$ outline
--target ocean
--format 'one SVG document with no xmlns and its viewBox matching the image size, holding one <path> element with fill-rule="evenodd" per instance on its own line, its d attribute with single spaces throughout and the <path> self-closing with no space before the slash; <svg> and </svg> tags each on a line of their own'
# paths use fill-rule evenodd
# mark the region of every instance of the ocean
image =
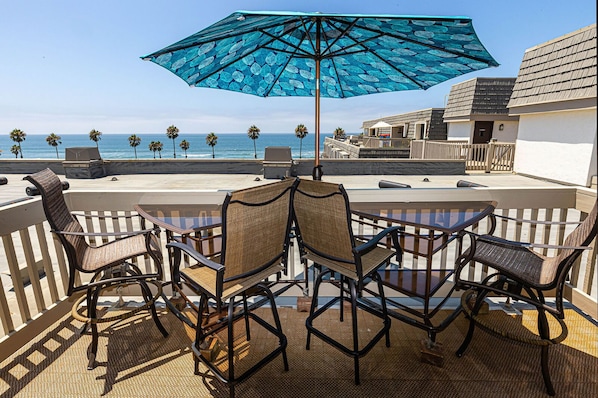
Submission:
<svg viewBox="0 0 598 398">
<path fill-rule="evenodd" d="M 215 158 L 224 159 L 254 159 L 254 142 L 244 133 L 217 133 L 218 139 L 214 149 Z M 100 154 L 103 159 L 135 159 L 134 149 L 129 145 L 128 138 L 131 134 L 103 134 L 98 144 Z M 263 159 L 265 146 L 290 146 L 294 160 L 300 158 L 300 139 L 292 133 L 261 133 L 255 141 L 256 150 L 258 159 Z M 191 144 L 186 154 L 189 159 L 212 159 L 212 149 L 205 141 L 207 134 L 180 134 L 175 140 L 176 158 L 185 158 L 184 151 L 178 146 L 183 139 Z M 21 144 L 24 159 L 57 159 L 56 149 L 46 142 L 47 135 L 37 135 L 29 134 Z M 137 149 L 137 159 L 151 159 L 155 155 L 147 146 L 153 141 L 159 141 L 164 145 L 161 154 L 162 158 L 174 158 L 173 141 L 167 137 L 165 133 L 161 134 L 140 133 L 141 142 Z M 61 136 L 61 144 L 57 147 L 59 159 L 64 159 L 65 148 L 96 146 L 95 142 L 91 141 L 88 134 L 66 134 Z M 0 159 L 8 159 L 16 157 L 9 151 L 16 143 L 10 140 L 9 133 L 0 134 Z M 310 132 L 302 141 L 301 158 L 314 158 L 314 135 Z M 324 135 L 320 136 L 320 149 L 323 150 Z M 156 151 L 156 159 L 160 155 Z"/>
</svg>

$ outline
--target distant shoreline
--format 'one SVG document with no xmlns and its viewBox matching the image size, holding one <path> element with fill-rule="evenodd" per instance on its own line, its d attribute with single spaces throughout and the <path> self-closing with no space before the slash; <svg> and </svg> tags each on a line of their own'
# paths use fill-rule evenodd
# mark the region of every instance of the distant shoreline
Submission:
<svg viewBox="0 0 598 398">
<path fill-rule="evenodd" d="M 218 133 L 217 143 L 214 147 L 214 157 L 220 159 L 248 159 L 263 158 L 265 146 L 291 146 L 293 158 L 313 158 L 315 153 L 314 135 L 310 133 L 301 141 L 294 133 L 261 133 L 255 143 L 244 133 Z M 205 138 L 208 134 L 181 134 L 175 139 L 174 146 L 172 140 L 168 139 L 165 133 L 155 134 L 137 133 L 142 140 L 137 149 L 137 159 L 153 159 L 154 153 L 147 148 L 151 141 L 160 141 L 163 145 L 162 151 L 155 154 L 157 158 L 173 158 L 176 150 L 176 159 L 185 158 L 185 152 L 180 148 L 180 144 L 184 139 L 190 144 L 186 159 L 212 159 L 212 147 L 206 144 Z M 102 135 L 97 145 L 102 159 L 118 160 L 135 159 L 135 149 L 129 145 L 128 138 L 131 134 L 111 133 Z M 49 146 L 45 139 L 48 135 L 38 134 L 30 134 L 21 144 L 24 159 L 40 159 L 45 160 L 56 159 L 56 148 Z M 61 137 L 61 142 L 57 148 L 59 159 L 65 159 L 65 148 L 97 146 L 95 142 L 91 141 L 88 134 L 66 134 Z M 9 149 L 15 144 L 7 135 L 0 135 L 0 159 L 16 159 Z M 331 133 L 321 137 L 320 148 L 323 148 L 323 143 L 325 136 L 331 136 Z"/>
</svg>

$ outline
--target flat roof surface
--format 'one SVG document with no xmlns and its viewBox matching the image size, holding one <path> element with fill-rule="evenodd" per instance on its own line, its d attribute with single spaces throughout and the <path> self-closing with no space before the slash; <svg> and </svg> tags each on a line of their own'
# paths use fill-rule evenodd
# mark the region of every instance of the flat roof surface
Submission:
<svg viewBox="0 0 598 398">
<path fill-rule="evenodd" d="M 171 189 L 182 190 L 234 190 L 276 181 L 272 179 L 264 179 L 263 175 L 247 174 L 136 174 L 111 176 L 93 179 L 66 179 L 64 175 L 59 175 L 60 179 L 69 183 L 71 190 L 167 190 Z M 378 189 L 378 184 L 380 180 L 392 181 L 407 184 L 414 188 L 439 188 L 456 187 L 457 181 L 464 180 L 492 187 L 511 187 L 560 186 L 560 184 L 509 173 L 472 173 L 465 175 L 360 175 L 356 176 L 324 175 L 323 181 L 343 184 L 346 189 Z M 31 184 L 23 180 L 24 174 L 3 174 L 8 180 L 7 185 L 0 185 L 0 204 L 19 199 L 27 196 L 25 191 Z M 312 176 L 299 176 L 304 179 Z"/>
</svg>

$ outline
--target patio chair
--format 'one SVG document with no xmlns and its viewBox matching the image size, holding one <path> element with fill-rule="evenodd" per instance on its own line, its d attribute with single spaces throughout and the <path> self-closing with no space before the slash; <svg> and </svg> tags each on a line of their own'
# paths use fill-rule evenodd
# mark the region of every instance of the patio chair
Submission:
<svg viewBox="0 0 598 398">
<path fill-rule="evenodd" d="M 595 238 L 598 230 L 597 213 L 597 202 L 584 220 L 567 236 L 562 245 L 535 244 L 511 241 L 488 235 L 481 236 L 466 232 L 471 238 L 471 246 L 456 261 L 456 273 L 455 282 L 459 288 L 469 289 L 462 295 L 462 306 L 470 321 L 469 330 L 463 343 L 457 351 L 457 356 L 462 357 L 472 339 L 475 326 L 493 334 L 523 343 L 541 346 L 541 368 L 544 381 L 548 394 L 554 395 L 555 391 L 550 378 L 548 363 L 548 349 L 550 345 L 557 344 L 567 337 L 567 328 L 564 322 L 563 296 L 569 271 L 581 254 Z M 538 336 L 525 336 L 512 330 L 502 330 L 496 325 L 490 325 L 480 313 L 484 300 L 488 295 L 494 295 L 524 302 L 534 307 L 538 313 Z M 472 261 L 488 266 L 492 271 L 481 281 L 461 279 L 462 271 L 466 270 Z M 541 227 L 553 225 L 562 228 L 570 222 L 533 221 L 516 219 L 495 215 L 497 217 Z M 555 318 L 562 330 L 559 336 L 551 336 L 546 314 Z M 544 293 L 554 290 L 555 298 L 554 305 L 546 304 Z M 556 249 L 556 254 L 551 257 L 543 255 L 533 249 Z"/>
<path fill-rule="evenodd" d="M 229 385 L 230 397 L 234 396 L 235 386 L 253 374 L 282 353 L 285 372 L 289 368 L 286 353 L 287 340 L 280 322 L 274 296 L 266 279 L 283 272 L 286 268 L 290 237 L 292 193 L 296 185 L 296 179 L 286 179 L 278 182 L 228 193 L 222 206 L 222 248 L 220 256 L 208 258 L 182 242 L 170 242 L 167 247 L 172 248 L 174 257 L 173 281 L 188 287 L 200 297 L 199 306 L 195 306 L 188 297 L 190 306 L 198 312 L 195 340 L 192 345 L 195 363 L 195 374 L 199 374 L 199 362 L 203 363 L 220 380 Z M 235 352 L 235 342 L 240 337 L 233 332 L 235 322 L 241 318 L 245 319 L 245 340 L 251 341 L 249 317 L 278 339 L 278 345 L 269 353 L 239 375 L 234 372 L 240 354 Z M 269 303 L 274 324 L 255 314 L 254 309 Z M 218 346 L 219 332 L 226 330 L 226 358 L 218 357 Z M 194 264 L 185 268 L 180 268 L 181 258 L 186 254 Z M 247 299 L 261 295 L 250 305 Z"/>
<path fill-rule="evenodd" d="M 390 346 L 389 332 L 391 321 L 388 315 L 381 281 L 377 271 L 379 267 L 386 265 L 390 258 L 397 255 L 396 251 L 379 246 L 378 242 L 385 241 L 386 236 L 391 235 L 396 249 L 398 246 L 398 226 L 385 229 L 367 242 L 355 238 L 353 234 L 348 196 L 343 186 L 319 181 L 301 180 L 296 190 L 293 203 L 297 238 L 302 259 L 311 261 L 319 267 L 325 267 L 316 278 L 310 311 L 306 321 L 307 333 L 306 349 L 310 349 L 311 333 L 354 359 L 354 370 L 355 384 L 360 384 L 359 367 L 359 358 L 368 353 L 382 337 L 386 335 L 386 347 Z M 352 330 L 352 346 L 348 346 L 326 334 L 314 326 L 314 321 L 336 303 L 340 303 L 340 322 L 344 321 L 343 304 L 346 300 L 351 303 Z M 357 320 L 357 307 L 381 319 L 382 325 L 379 331 L 365 344 L 360 349 Z M 324 277 L 334 273 L 340 274 L 339 295 L 317 309 L 319 290 Z M 377 283 L 381 307 L 374 307 L 358 300 L 366 282 L 370 278 Z"/>
<path fill-rule="evenodd" d="M 159 230 L 145 230 L 129 232 L 99 233 L 88 233 L 84 231 L 76 216 L 69 211 L 63 196 L 63 187 L 58 177 L 49 169 L 46 169 L 23 178 L 34 184 L 41 194 L 43 207 L 48 222 L 64 249 L 69 263 L 69 276 L 67 292 L 69 296 L 82 291 L 86 292 L 74 303 L 72 313 L 75 318 L 85 322 L 84 331 L 90 326 L 92 334 L 92 341 L 88 356 L 88 369 L 94 369 L 99 337 L 97 324 L 101 322 L 109 322 L 130 317 L 143 310 L 149 310 L 154 321 L 164 337 L 168 336 L 157 315 L 155 302 L 162 294 L 162 257 L 159 240 L 156 235 Z M 107 290 L 127 286 L 133 284 L 139 284 L 145 304 L 134 309 L 115 316 L 103 317 L 98 314 L 97 306 L 100 293 Z M 147 255 L 154 261 L 156 272 L 144 273 L 139 267 L 128 260 Z M 90 239 L 97 238 L 113 240 L 97 246 L 90 243 Z M 83 316 L 78 310 L 79 305 L 86 300 L 87 308 Z M 81 282 L 80 273 L 92 275 L 89 282 Z M 110 219 L 116 218 L 109 216 L 95 216 L 99 218 Z M 154 290 L 150 289 L 149 284 L 154 285 Z"/>
</svg>

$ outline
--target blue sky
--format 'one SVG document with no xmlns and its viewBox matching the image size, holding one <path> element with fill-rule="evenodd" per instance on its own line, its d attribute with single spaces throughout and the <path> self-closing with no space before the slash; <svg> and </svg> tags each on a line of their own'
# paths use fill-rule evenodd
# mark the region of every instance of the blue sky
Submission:
<svg viewBox="0 0 598 398">
<path fill-rule="evenodd" d="M 173 123 L 184 133 L 209 133 L 245 132 L 250 125 L 256 124 L 263 133 L 292 131 L 301 122 L 314 132 L 314 98 L 264 98 L 218 90 L 191 88 L 173 74 L 150 62 L 142 61 L 140 57 L 164 47 L 202 29 L 239 9 L 343 13 L 467 16 L 472 18 L 474 27 L 483 44 L 501 65 L 459 77 L 424 91 L 413 91 L 379 94 L 341 100 L 323 99 L 321 105 L 321 132 L 326 135 L 339 126 L 350 132 L 358 132 L 363 120 L 434 107 L 443 107 L 452 85 L 476 77 L 515 77 L 526 49 L 596 22 L 596 0 L 505 0 L 501 1 L 467 0 L 402 1 L 378 0 L 261 1 L 119 0 L 86 1 L 82 0 L 0 0 L 0 47 L 2 54 L 0 65 L 0 135 L 18 128 L 29 134 L 86 134 L 93 128 L 105 133 L 162 133 Z"/>
</svg>

